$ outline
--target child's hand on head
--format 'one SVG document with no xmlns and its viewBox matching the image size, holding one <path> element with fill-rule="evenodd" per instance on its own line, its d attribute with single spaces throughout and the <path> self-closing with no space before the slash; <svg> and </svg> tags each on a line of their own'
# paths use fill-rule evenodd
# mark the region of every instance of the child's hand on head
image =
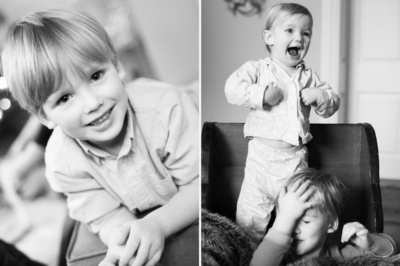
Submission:
<svg viewBox="0 0 400 266">
<path fill-rule="evenodd" d="M 288 188 L 282 188 L 278 196 L 278 204 L 277 209 L 279 214 L 288 218 L 296 220 L 300 218 L 305 212 L 309 208 L 313 205 L 308 201 L 313 194 L 313 190 L 310 186 L 310 181 L 301 182 L 303 181 L 299 179 Z"/>
<path fill-rule="evenodd" d="M 283 94 L 282 90 L 273 83 L 270 83 L 264 93 L 264 104 L 268 104 L 269 106 L 273 106 L 279 103 L 282 98 L 283 98 Z"/>
<path fill-rule="evenodd" d="M 373 243 L 372 239 L 371 239 L 369 231 L 360 223 L 356 222 L 353 222 L 345 224 L 342 231 L 341 242 L 348 242 L 350 241 L 362 249 L 370 251 Z"/>
<path fill-rule="evenodd" d="M 301 89 L 300 94 L 301 98 L 304 105 L 308 106 L 312 104 L 317 102 L 322 92 L 320 89 L 316 88 L 306 88 L 302 90 Z"/>
<path fill-rule="evenodd" d="M 277 203 L 277 216 L 273 226 L 274 229 L 281 232 L 286 234 L 291 235 L 298 220 L 303 216 L 307 209 L 313 206 L 308 200 L 312 197 L 314 191 L 312 187 L 310 187 L 310 181 L 306 181 L 304 182 L 300 179 L 293 183 L 290 187 L 286 188 L 282 188 L 278 196 Z"/>
<path fill-rule="evenodd" d="M 158 262 L 164 249 L 165 233 L 162 227 L 154 220 L 143 218 L 144 219 L 135 220 L 128 222 L 122 225 L 114 236 L 110 239 L 106 256 L 99 266 L 107 266 L 116 265 L 123 266 L 127 265 L 131 266 L 154 265 Z"/>
</svg>

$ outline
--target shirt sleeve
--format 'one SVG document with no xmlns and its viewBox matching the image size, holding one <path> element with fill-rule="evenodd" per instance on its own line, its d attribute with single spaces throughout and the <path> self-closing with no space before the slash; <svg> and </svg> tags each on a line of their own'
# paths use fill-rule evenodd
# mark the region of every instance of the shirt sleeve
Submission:
<svg viewBox="0 0 400 266">
<path fill-rule="evenodd" d="M 391 248 L 391 249 L 387 254 L 381 255 L 374 254 L 373 252 L 367 251 L 357 246 L 348 244 L 341 247 L 337 245 L 331 246 L 327 251 L 327 255 L 338 258 L 351 258 L 368 254 L 370 254 L 376 257 L 388 257 L 394 255 L 398 253 L 397 244 L 400 239 L 394 236 L 391 236 L 387 234 L 382 233 L 378 235 L 384 238 L 390 244 Z"/>
<path fill-rule="evenodd" d="M 271 227 L 261 243 L 256 250 L 254 254 L 251 262 L 251 266 L 279 266 L 281 263 L 285 255 L 288 251 L 292 242 L 292 238 L 288 235 L 275 230 Z"/>
<path fill-rule="evenodd" d="M 62 190 L 67 197 L 67 204 L 69 211 L 70 217 L 83 223 L 87 224 L 91 232 L 98 233 L 110 217 L 118 215 L 122 212 L 132 213 L 108 192 L 93 178 L 89 176 L 79 175 L 81 176 L 67 176 L 61 173 L 56 172 L 54 175 L 54 179 L 58 179 L 57 184 L 62 187 Z"/>
<path fill-rule="evenodd" d="M 264 95 L 267 85 L 259 85 L 258 82 L 259 63 L 255 61 L 249 61 L 232 74 L 230 76 L 227 80 L 225 86 L 225 93 L 228 103 L 255 109 L 262 109 L 263 105 Z"/>
<path fill-rule="evenodd" d="M 314 104 L 315 110 L 315 111 L 318 115 L 322 117 L 327 118 L 331 116 L 339 109 L 340 105 L 340 99 L 338 95 L 334 92 L 328 83 L 321 81 L 317 74 L 313 71 L 313 78 L 315 83 L 315 87 L 316 87 L 322 90 L 322 94 L 321 95 L 318 99 L 316 104 Z"/>
<path fill-rule="evenodd" d="M 199 172 L 199 114 L 194 105 L 190 100 L 188 96 L 180 90 L 176 88 L 169 88 L 160 99 L 157 110 L 157 114 L 161 122 L 163 130 L 162 144 L 160 150 L 162 157 L 163 163 L 166 169 L 171 175 L 176 185 L 180 188 L 193 182 L 198 182 Z"/>
</svg>

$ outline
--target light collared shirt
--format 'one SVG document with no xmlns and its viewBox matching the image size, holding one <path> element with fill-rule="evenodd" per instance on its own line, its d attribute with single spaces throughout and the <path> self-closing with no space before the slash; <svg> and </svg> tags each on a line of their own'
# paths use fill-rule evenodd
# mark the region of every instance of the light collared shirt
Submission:
<svg viewBox="0 0 400 266">
<path fill-rule="evenodd" d="M 146 79 L 141 79 L 126 85 L 130 107 L 128 108 L 125 139 L 122 147 L 118 156 L 114 156 L 83 141 L 78 141 L 68 136 L 59 128 L 55 128 L 46 148 L 46 176 L 52 188 L 67 195 L 67 203 L 71 217 L 88 225 L 92 232 L 97 233 L 107 222 L 109 218 L 121 215 L 125 212 L 137 213 L 165 204 L 181 189 L 187 185 L 198 182 L 199 170 L 199 142 L 198 113 L 188 96 L 178 89 L 166 84 Z"/>
<path fill-rule="evenodd" d="M 311 140 L 312 136 L 310 132 L 309 119 L 311 106 L 305 106 L 302 101 L 300 95 L 300 91 L 305 88 L 315 87 L 321 89 L 322 93 L 314 105 L 317 114 L 325 118 L 331 116 L 338 110 L 340 103 L 340 98 L 331 88 L 326 82 L 322 82 L 313 69 L 309 68 L 306 69 L 304 63 L 297 65 L 296 70 L 292 77 L 280 66 L 269 57 L 256 61 L 249 61 L 231 75 L 226 81 L 225 90 L 226 97 L 229 103 L 250 108 L 244 127 L 244 133 L 246 137 L 259 137 L 276 140 L 281 140 L 294 145 L 299 145 L 299 136 L 304 144 Z M 264 93 L 271 86 L 280 88 L 283 94 L 281 101 L 276 106 L 270 106 L 264 103 Z"/>
</svg>

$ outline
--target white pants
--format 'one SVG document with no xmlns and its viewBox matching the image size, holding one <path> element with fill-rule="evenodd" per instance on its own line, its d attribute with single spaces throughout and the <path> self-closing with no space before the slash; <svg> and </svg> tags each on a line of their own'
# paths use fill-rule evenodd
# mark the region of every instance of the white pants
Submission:
<svg viewBox="0 0 400 266">
<path fill-rule="evenodd" d="M 287 149 L 274 149 L 262 143 L 256 139 L 249 140 L 249 144 L 245 170 L 245 175 L 238 200 L 236 215 L 236 223 L 254 238 L 260 240 L 265 236 L 266 229 L 271 217 L 271 213 L 275 206 L 275 200 L 280 190 L 285 184 L 287 180 L 294 172 L 308 167 L 307 159 L 308 153 L 306 146 L 302 145 Z"/>
</svg>

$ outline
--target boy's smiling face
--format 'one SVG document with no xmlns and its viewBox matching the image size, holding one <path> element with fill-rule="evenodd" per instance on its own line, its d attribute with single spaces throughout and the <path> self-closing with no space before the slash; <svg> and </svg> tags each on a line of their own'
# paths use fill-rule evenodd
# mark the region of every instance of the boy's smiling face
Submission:
<svg viewBox="0 0 400 266">
<path fill-rule="evenodd" d="M 121 143 L 124 137 L 124 132 L 123 127 L 128 105 L 128 98 L 122 78 L 124 73 L 121 67 L 116 68 L 110 61 L 106 63 L 92 64 L 85 79 L 68 72 L 66 81 L 52 94 L 48 98 L 43 106 L 43 110 L 46 117 L 44 119 L 47 125 L 51 128 L 57 125 L 68 135 L 79 140 L 87 141 L 100 148 L 111 147 L 117 143 Z"/>
<path fill-rule="evenodd" d="M 306 15 L 298 14 L 291 15 L 286 13 L 281 15 L 274 23 L 271 30 L 265 30 L 263 34 L 264 40 L 271 50 L 271 57 L 282 65 L 290 67 L 294 67 L 303 61 L 303 60 L 306 55 L 310 45 L 312 30 L 312 21 L 310 17 Z"/>
<path fill-rule="evenodd" d="M 290 250 L 295 254 L 304 258 L 308 258 L 318 256 L 322 250 L 328 233 L 333 233 L 337 228 L 338 223 L 336 218 L 333 222 L 329 221 L 328 215 L 325 215 L 316 210 L 312 208 L 307 210 L 307 211 L 303 216 L 298 222 L 293 232 L 293 241 Z"/>
</svg>

